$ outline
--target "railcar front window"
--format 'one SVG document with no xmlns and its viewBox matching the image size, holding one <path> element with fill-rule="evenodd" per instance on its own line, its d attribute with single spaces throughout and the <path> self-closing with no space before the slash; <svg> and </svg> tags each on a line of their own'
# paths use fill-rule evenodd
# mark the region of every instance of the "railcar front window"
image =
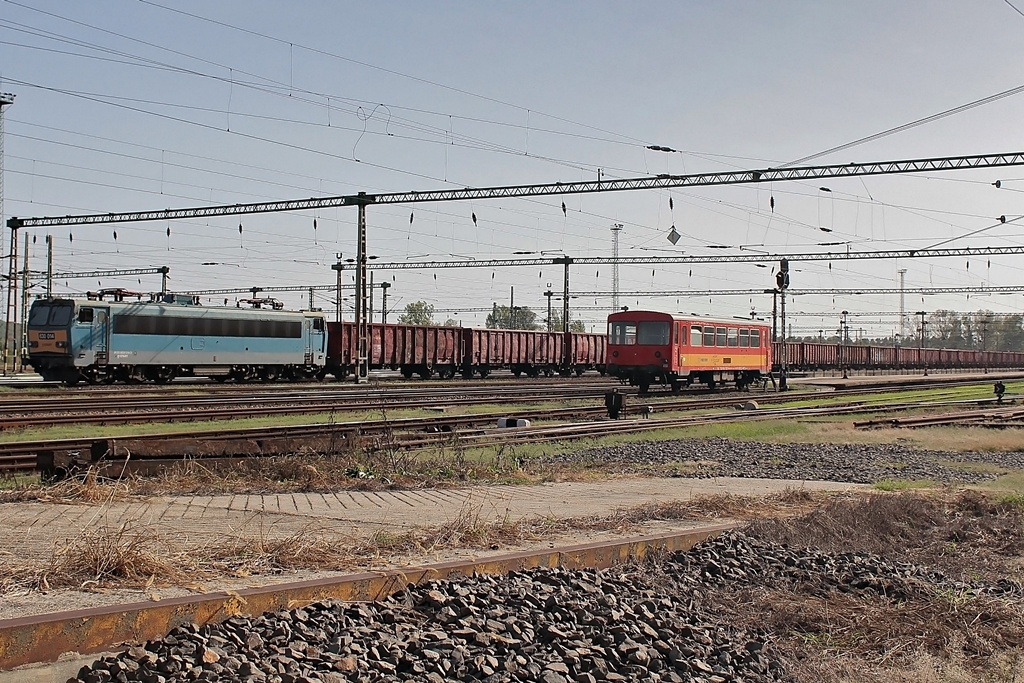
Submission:
<svg viewBox="0 0 1024 683">
<path fill-rule="evenodd" d="M 615 322 L 610 324 L 610 343 L 614 345 L 631 345 L 637 343 L 637 327 L 636 323 L 622 322 Z"/>
<path fill-rule="evenodd" d="M 48 322 L 50 311 L 50 307 L 45 305 L 36 305 L 31 309 L 31 313 L 29 323 L 30 326 L 45 326 Z"/>
<path fill-rule="evenodd" d="M 637 343 L 640 345 L 666 345 L 670 343 L 671 328 L 669 322 L 639 322 L 637 328 Z"/>
<path fill-rule="evenodd" d="M 690 346 L 702 346 L 702 328 L 699 326 L 691 326 L 690 331 Z"/>
<path fill-rule="evenodd" d="M 68 305 L 69 306 L 55 306 L 51 307 L 51 313 L 49 317 L 49 325 L 56 326 L 66 326 L 70 321 L 72 316 L 73 310 L 72 306 Z"/>
</svg>

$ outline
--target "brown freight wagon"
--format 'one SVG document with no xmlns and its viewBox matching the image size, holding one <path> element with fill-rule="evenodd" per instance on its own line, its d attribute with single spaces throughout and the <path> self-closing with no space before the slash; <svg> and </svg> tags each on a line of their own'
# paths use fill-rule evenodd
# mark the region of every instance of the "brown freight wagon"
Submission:
<svg viewBox="0 0 1024 683">
<path fill-rule="evenodd" d="M 394 324 L 372 324 L 370 328 L 370 346 L 368 354 L 368 364 L 371 369 L 385 369 L 400 370 L 407 379 L 416 374 L 426 379 L 436 373 L 443 377 L 452 377 L 462 364 L 460 336 L 462 328 L 437 326 L 418 326 Z M 357 360 L 355 325 L 352 321 L 328 323 L 328 355 L 326 372 L 340 379 L 356 372 Z"/>
</svg>

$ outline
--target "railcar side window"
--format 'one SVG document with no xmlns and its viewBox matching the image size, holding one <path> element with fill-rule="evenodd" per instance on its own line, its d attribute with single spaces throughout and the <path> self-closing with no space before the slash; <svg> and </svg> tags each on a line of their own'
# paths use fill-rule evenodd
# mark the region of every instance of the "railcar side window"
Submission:
<svg viewBox="0 0 1024 683">
<path fill-rule="evenodd" d="M 637 343 L 641 345 L 666 345 L 670 343 L 670 324 L 667 322 L 640 322 L 637 326 Z"/>
<path fill-rule="evenodd" d="M 92 324 L 94 319 L 94 308 L 89 308 L 84 307 L 79 310 L 78 320 L 76 321 L 80 324 Z"/>
<path fill-rule="evenodd" d="M 728 347 L 738 347 L 738 330 L 735 328 L 728 328 Z"/>
<path fill-rule="evenodd" d="M 755 348 L 760 348 L 761 344 L 760 339 L 760 330 L 752 329 L 750 332 L 750 347 Z"/>
<path fill-rule="evenodd" d="M 690 346 L 702 346 L 702 328 L 699 326 L 691 326 L 690 331 Z"/>
<path fill-rule="evenodd" d="M 30 326 L 45 326 L 48 321 L 51 307 L 43 305 L 36 305 L 31 309 L 31 313 L 29 323 Z"/>
<path fill-rule="evenodd" d="M 718 327 L 716 330 L 716 345 L 719 346 L 724 347 L 727 345 L 726 336 L 726 328 L 722 327 Z"/>
<path fill-rule="evenodd" d="M 746 329 L 739 329 L 739 348 L 748 348 L 750 344 L 750 331 Z"/>
<path fill-rule="evenodd" d="M 715 328 L 712 326 L 707 326 L 703 328 L 703 346 L 715 346 Z"/>
<path fill-rule="evenodd" d="M 610 343 L 614 345 L 629 345 L 636 344 L 637 338 L 637 324 L 629 322 L 614 322 L 610 324 Z"/>
</svg>

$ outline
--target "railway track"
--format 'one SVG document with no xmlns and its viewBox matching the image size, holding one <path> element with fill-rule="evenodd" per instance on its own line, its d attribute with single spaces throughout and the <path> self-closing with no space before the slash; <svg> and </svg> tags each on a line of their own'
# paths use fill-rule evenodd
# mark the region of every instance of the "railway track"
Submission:
<svg viewBox="0 0 1024 683">
<path fill-rule="evenodd" d="M 144 434 L 123 436 L 0 443 L 0 470 L 10 473 L 36 470 L 51 471 L 71 466 L 102 464 L 103 470 L 151 472 L 187 457 L 212 461 L 285 454 L 303 451 L 327 453 L 349 450 L 357 445 L 364 450 L 414 450 L 457 440 L 461 446 L 486 446 L 585 438 L 677 428 L 716 422 L 797 418 L 972 405 L 995 400 L 939 400 L 869 404 L 855 399 L 859 395 L 878 392 L 871 388 L 829 393 L 830 400 L 840 399 L 839 403 L 817 407 L 760 409 L 649 419 L 594 421 L 606 416 L 604 406 L 514 411 L 513 417 L 540 420 L 577 420 L 569 424 L 541 425 L 502 431 L 493 427 L 499 418 L 511 416 L 509 412 L 454 416 L 449 415 L 237 429 L 194 430 L 186 434 Z M 651 405 L 658 412 L 712 410 L 737 406 L 737 395 L 724 397 L 668 400 Z M 793 395 L 764 395 L 758 400 L 766 405 L 793 400 Z M 633 414 L 646 413 L 644 406 L 632 406 Z"/>
<path fill-rule="evenodd" d="M 562 380 L 541 385 L 465 385 L 395 387 L 383 388 L 366 386 L 320 387 L 315 391 L 289 385 L 285 391 L 268 388 L 236 390 L 226 396 L 219 392 L 183 395 L 152 391 L 146 394 L 90 396 L 57 396 L 0 398 L 0 431 L 64 424 L 92 424 L 99 425 L 168 422 L 192 422 L 286 415 L 428 408 L 477 405 L 498 402 L 508 404 L 555 401 L 599 399 L 612 388 L 618 388 L 621 393 L 636 395 L 635 390 L 613 381 L 566 382 Z M 939 384 L 954 387 L 977 382 L 950 380 Z M 694 389 L 684 393 L 691 396 L 707 396 L 707 389 Z M 900 385 L 904 389 L 937 384 L 933 379 L 926 383 Z M 878 391 L 877 387 L 859 389 L 842 389 L 845 394 L 856 391 Z M 669 395 L 662 392 L 643 399 L 654 401 Z M 785 400 L 754 393 L 763 400 Z"/>
</svg>

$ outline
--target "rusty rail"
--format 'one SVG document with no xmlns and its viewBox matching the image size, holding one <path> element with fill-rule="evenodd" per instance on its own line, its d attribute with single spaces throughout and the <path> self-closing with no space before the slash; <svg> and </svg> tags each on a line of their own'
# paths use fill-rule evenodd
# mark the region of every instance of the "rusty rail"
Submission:
<svg viewBox="0 0 1024 683">
<path fill-rule="evenodd" d="M 695 529 L 550 549 L 536 550 L 378 572 L 373 572 L 162 600 L 158 603 L 146 602 L 27 617 L 0 621 L 0 672 L 30 664 L 55 662 L 66 653 L 89 654 L 114 650 L 128 643 L 139 643 L 163 636 L 176 626 L 187 623 L 215 623 L 239 614 L 256 614 L 301 606 L 320 600 L 366 601 L 382 598 L 410 584 L 481 574 L 501 574 L 537 567 L 604 568 L 660 551 L 687 550 L 697 543 L 734 528 L 736 524 L 719 524 Z"/>
</svg>

